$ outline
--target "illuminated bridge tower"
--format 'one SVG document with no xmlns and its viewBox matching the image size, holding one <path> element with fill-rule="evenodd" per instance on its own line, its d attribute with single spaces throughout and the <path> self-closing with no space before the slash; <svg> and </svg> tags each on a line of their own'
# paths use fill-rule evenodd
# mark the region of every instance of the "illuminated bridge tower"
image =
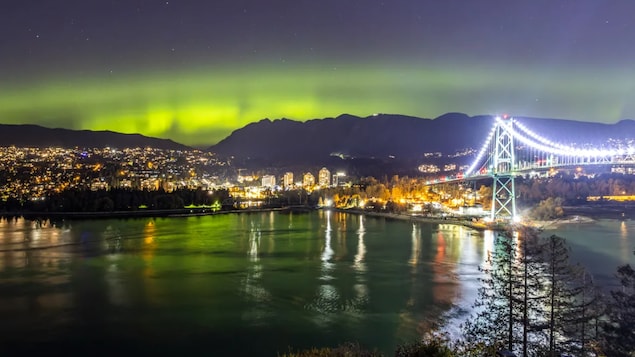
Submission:
<svg viewBox="0 0 635 357">
<path fill-rule="evenodd" d="M 513 127 L 514 119 L 505 114 L 502 118 L 496 118 L 495 135 L 495 149 L 492 158 L 493 164 L 489 171 L 493 179 L 491 215 L 491 220 L 501 219 L 514 220 L 516 217 L 516 208 L 514 178 L 513 174 L 515 161 L 513 133 Z"/>
</svg>

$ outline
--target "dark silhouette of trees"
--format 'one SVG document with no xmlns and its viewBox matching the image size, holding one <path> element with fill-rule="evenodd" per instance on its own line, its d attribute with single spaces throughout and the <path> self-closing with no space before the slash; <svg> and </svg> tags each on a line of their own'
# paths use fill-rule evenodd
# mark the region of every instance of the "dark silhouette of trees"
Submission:
<svg viewBox="0 0 635 357">
<path fill-rule="evenodd" d="M 597 341 L 597 337 L 592 326 L 596 323 L 602 314 L 599 296 L 592 280 L 583 268 L 577 265 L 572 265 L 569 261 L 569 249 L 564 238 L 554 235 L 543 239 L 542 258 L 546 265 L 542 276 L 544 280 L 543 289 L 545 299 L 541 304 L 546 308 L 541 316 L 545 322 L 543 328 L 547 334 L 548 347 L 547 351 L 548 355 L 553 356 L 565 352 L 572 353 L 576 355 L 585 355 Z"/>
<path fill-rule="evenodd" d="M 600 174 L 592 178 L 581 176 L 577 177 L 572 174 L 561 173 L 553 177 L 543 178 L 527 178 L 517 177 L 515 184 L 519 203 L 527 205 L 533 205 L 550 197 L 558 197 L 562 199 L 564 204 L 575 204 L 581 202 L 586 202 L 587 196 L 631 195 L 635 195 L 635 177 L 632 175 L 627 175 L 612 173 Z"/>
<path fill-rule="evenodd" d="M 208 191 L 200 189 L 192 190 L 183 189 L 167 192 L 161 189 L 154 191 L 126 189 L 98 190 L 87 190 L 73 189 L 52 194 L 43 199 L 35 200 L 22 200 L 10 198 L 6 201 L 1 201 L 0 211 L 15 212 L 101 212 L 124 211 L 136 211 L 142 209 L 183 209 L 185 205 L 208 206 L 216 203 L 220 204 L 229 197 L 229 192 L 225 190 Z"/>
<path fill-rule="evenodd" d="M 481 279 L 482 286 L 478 289 L 478 297 L 473 306 L 476 312 L 475 316 L 467 321 L 463 328 L 465 337 L 470 345 L 484 344 L 486 346 L 495 346 L 501 344 L 511 350 L 517 337 L 515 333 L 515 323 L 518 315 L 514 295 L 514 285 L 517 280 L 517 271 L 513 262 L 517 259 L 517 255 L 511 234 L 505 234 L 496 236 L 494 251 L 489 252 L 486 264 L 478 269 L 485 275 Z"/>
<path fill-rule="evenodd" d="M 635 270 L 628 264 L 618 267 L 617 274 L 620 283 L 620 287 L 616 290 L 611 291 L 611 300 L 608 305 L 608 309 L 609 321 L 604 324 L 604 352 L 611 356 L 620 357 L 630 357 L 635 356 Z"/>
<path fill-rule="evenodd" d="M 514 233 L 501 234 L 496 238 L 494 250 L 481 270 L 484 274 L 474 307 L 475 315 L 464 324 L 463 329 L 468 346 L 478 346 L 482 348 L 498 348 L 502 346 L 511 351 L 520 351 L 523 357 L 539 354 L 554 356 L 567 352 L 584 355 L 596 345 L 597 335 L 593 329 L 602 313 L 597 293 L 591 282 L 579 267 L 571 265 L 568 260 L 568 247 L 563 239 L 556 236 L 541 239 L 534 230 L 522 229 Z"/>
</svg>

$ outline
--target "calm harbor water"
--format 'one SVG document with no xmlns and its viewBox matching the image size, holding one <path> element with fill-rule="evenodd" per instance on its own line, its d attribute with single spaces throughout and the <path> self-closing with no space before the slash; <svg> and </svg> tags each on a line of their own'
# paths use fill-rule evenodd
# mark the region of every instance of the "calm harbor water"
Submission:
<svg viewBox="0 0 635 357">
<path fill-rule="evenodd" d="M 618 266 L 628 264 L 635 267 L 635 257 L 633 253 L 635 249 L 635 220 L 601 219 L 591 223 L 567 224 L 553 230 L 545 230 L 542 235 L 547 236 L 554 234 L 566 238 L 567 242 L 571 249 L 570 262 L 582 264 L 593 276 L 597 284 L 608 290 L 615 288 L 618 284 L 615 275 Z"/>
<path fill-rule="evenodd" d="M 85 352 L 106 355 L 117 353 L 235 355 L 271 355 L 314 346 L 334 346 L 349 340 L 391 354 L 397 344 L 413 341 L 458 306 L 468 306 L 476 295 L 478 268 L 493 243 L 492 232 L 478 232 L 461 226 L 417 223 L 323 211 L 307 213 L 259 213 L 177 218 L 92 220 L 40 223 L 21 219 L 0 221 L 0 350 Z M 574 257 L 590 261 L 609 278 L 617 265 L 632 258 L 635 228 L 632 222 L 603 221 L 592 225 L 555 232 L 572 240 Z"/>
</svg>

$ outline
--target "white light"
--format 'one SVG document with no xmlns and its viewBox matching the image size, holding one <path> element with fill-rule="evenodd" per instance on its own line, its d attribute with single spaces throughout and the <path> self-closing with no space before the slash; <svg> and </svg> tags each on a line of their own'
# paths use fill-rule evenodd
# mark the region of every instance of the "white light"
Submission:
<svg viewBox="0 0 635 357">
<path fill-rule="evenodd" d="M 590 150 L 579 149 L 553 142 L 533 132 L 517 121 L 516 126 L 533 139 L 548 146 L 541 145 L 537 143 L 530 141 L 519 133 L 516 132 L 509 128 L 512 133 L 521 141 L 527 145 L 531 146 L 536 149 L 555 154 L 568 156 L 585 157 L 602 157 L 620 155 L 619 150 L 600 150 L 596 149 Z"/>
<path fill-rule="evenodd" d="M 494 135 L 496 128 L 495 124 L 489 133 L 488 137 L 485 142 L 476 158 L 470 167 L 466 170 L 465 175 L 466 176 L 468 176 L 473 173 L 474 170 L 479 163 L 486 151 Z"/>
<path fill-rule="evenodd" d="M 505 123 L 499 120 L 498 123 L 503 126 L 516 138 L 524 144 L 541 151 L 548 153 L 566 156 L 587 157 L 598 157 L 611 156 L 615 155 L 615 151 L 593 149 L 595 150 L 582 150 L 554 143 L 544 138 L 539 139 L 533 138 L 536 140 L 550 144 L 545 145 L 525 137 L 513 129 L 512 126 Z M 539 137 L 536 133 L 535 137 Z"/>
</svg>

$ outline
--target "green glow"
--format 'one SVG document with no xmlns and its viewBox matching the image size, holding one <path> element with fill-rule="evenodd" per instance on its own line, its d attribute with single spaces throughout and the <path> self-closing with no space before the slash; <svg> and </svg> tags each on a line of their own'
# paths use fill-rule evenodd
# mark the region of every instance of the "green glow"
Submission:
<svg viewBox="0 0 635 357">
<path fill-rule="evenodd" d="M 367 116 L 377 112 L 432 117 L 451 111 L 464 112 L 471 115 L 510 112 L 523 116 L 543 116 L 607 122 L 621 119 L 633 90 L 623 73 L 616 71 L 608 73 L 583 73 L 578 69 L 555 71 L 538 75 L 529 69 L 497 69 L 458 67 L 421 67 L 409 65 L 393 66 L 376 64 L 359 66 L 269 67 L 248 67 L 199 68 L 185 71 L 128 73 L 89 78 L 49 78 L 33 83 L 24 83 L 19 88 L 0 88 L 0 120 L 4 123 L 31 123 L 54 127 L 60 126 L 75 129 L 108 130 L 168 138 L 187 144 L 214 144 L 245 124 L 265 118 L 277 119 L 282 117 L 301 120 L 336 116 L 343 113 Z"/>
</svg>

